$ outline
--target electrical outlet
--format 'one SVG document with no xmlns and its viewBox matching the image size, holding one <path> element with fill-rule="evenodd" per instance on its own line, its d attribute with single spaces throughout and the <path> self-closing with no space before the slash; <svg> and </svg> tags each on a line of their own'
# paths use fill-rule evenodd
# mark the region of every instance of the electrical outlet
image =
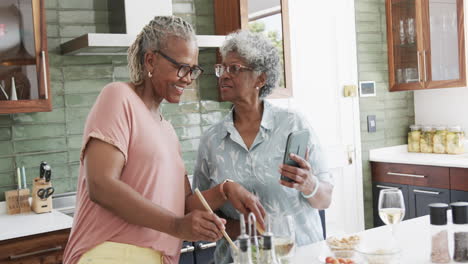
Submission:
<svg viewBox="0 0 468 264">
<path fill-rule="evenodd" d="M 373 133 L 376 132 L 376 116 L 374 115 L 368 115 L 367 117 L 367 121 L 368 131 L 369 133 Z"/>
</svg>

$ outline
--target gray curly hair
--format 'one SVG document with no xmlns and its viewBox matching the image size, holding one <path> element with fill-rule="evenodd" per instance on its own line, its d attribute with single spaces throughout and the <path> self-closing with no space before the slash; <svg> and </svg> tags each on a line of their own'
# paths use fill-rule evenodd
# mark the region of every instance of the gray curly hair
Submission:
<svg viewBox="0 0 468 264">
<path fill-rule="evenodd" d="M 229 52 L 235 52 L 246 61 L 246 63 L 258 73 L 266 73 L 266 84 L 261 88 L 259 96 L 260 98 L 264 98 L 269 95 L 278 84 L 280 75 L 280 60 L 277 49 L 269 39 L 264 35 L 260 33 L 254 33 L 246 30 L 242 30 L 229 34 L 226 41 L 225 41 L 220 49 L 221 54 L 224 59 Z"/>
<path fill-rule="evenodd" d="M 192 41 L 196 44 L 196 38 L 194 30 L 192 26 L 181 18 L 176 16 L 157 16 L 147 24 L 137 36 L 133 44 L 129 47 L 127 56 L 130 75 L 130 81 L 136 85 L 139 85 L 143 83 L 145 77 L 144 66 L 144 59 L 145 53 L 149 50 L 159 50 L 165 47 L 167 39 L 172 36 L 178 37 L 187 41 Z"/>
</svg>

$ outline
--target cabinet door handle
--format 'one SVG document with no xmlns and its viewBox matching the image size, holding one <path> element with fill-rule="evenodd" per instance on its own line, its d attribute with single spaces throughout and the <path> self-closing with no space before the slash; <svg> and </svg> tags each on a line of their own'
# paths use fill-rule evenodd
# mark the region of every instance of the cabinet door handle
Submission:
<svg viewBox="0 0 468 264">
<path fill-rule="evenodd" d="M 418 51 L 417 52 L 417 62 L 418 76 L 418 80 L 421 81 L 422 81 L 421 75 L 420 64 L 420 53 L 422 52 Z"/>
<path fill-rule="evenodd" d="M 209 243 L 205 243 L 207 244 L 201 243 L 198 245 L 198 249 L 203 250 L 214 247 L 216 247 L 216 242 L 213 242 Z"/>
<path fill-rule="evenodd" d="M 62 246 L 57 246 L 57 247 L 41 250 L 36 251 L 22 254 L 16 255 L 12 255 L 8 258 L 10 258 L 10 260 L 15 260 L 21 258 L 27 257 L 40 254 L 49 252 L 58 251 L 62 250 Z"/>
<path fill-rule="evenodd" d="M 435 195 L 439 195 L 440 193 L 441 192 L 428 191 L 415 189 L 415 190 L 412 191 L 416 193 L 430 194 Z"/>
<path fill-rule="evenodd" d="M 423 175 L 409 174 L 401 173 L 387 172 L 387 175 L 401 176 L 406 177 L 424 178 L 427 177 Z"/>
<path fill-rule="evenodd" d="M 423 65 L 424 69 L 423 67 L 424 73 L 424 79 L 425 83 L 427 81 L 427 77 L 426 64 L 426 52 L 424 49 L 423 54 Z"/>
<path fill-rule="evenodd" d="M 46 67 L 45 55 L 45 51 L 41 51 L 42 63 L 43 71 L 43 75 L 45 91 L 45 99 L 48 99 L 48 87 Z"/>
<path fill-rule="evenodd" d="M 182 254 L 192 252 L 196 249 L 195 248 L 194 246 L 186 246 L 186 247 L 181 249 L 180 253 Z"/>
<path fill-rule="evenodd" d="M 400 187 L 396 187 L 381 185 L 376 185 L 377 188 L 386 189 L 400 189 Z"/>
</svg>

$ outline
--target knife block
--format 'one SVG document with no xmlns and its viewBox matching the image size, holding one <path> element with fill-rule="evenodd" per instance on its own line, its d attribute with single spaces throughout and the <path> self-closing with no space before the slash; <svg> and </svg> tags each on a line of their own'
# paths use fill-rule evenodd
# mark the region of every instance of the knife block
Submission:
<svg viewBox="0 0 468 264">
<path fill-rule="evenodd" d="M 38 190 L 42 188 L 45 189 L 52 186 L 50 182 L 46 182 L 42 179 L 38 178 L 35 178 L 33 183 L 32 200 L 32 210 L 36 213 L 44 213 L 51 212 L 52 210 L 52 196 L 47 197 L 49 198 L 42 199 L 37 195 Z"/>
<path fill-rule="evenodd" d="M 17 189 L 19 190 L 14 190 L 6 191 L 5 194 L 7 209 L 7 214 L 17 214 L 29 212 L 31 211 L 31 207 L 29 203 L 30 190 L 28 189 Z"/>
</svg>

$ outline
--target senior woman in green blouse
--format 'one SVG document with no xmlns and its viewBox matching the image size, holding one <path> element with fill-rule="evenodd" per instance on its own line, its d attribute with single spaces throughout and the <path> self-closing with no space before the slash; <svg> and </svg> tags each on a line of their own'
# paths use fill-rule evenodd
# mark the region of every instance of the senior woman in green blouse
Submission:
<svg viewBox="0 0 468 264">
<path fill-rule="evenodd" d="M 240 31 L 230 35 L 221 48 L 222 63 L 214 66 L 222 99 L 233 103 L 232 111 L 220 122 L 208 129 L 204 134 L 200 143 L 194 175 L 194 187 L 203 190 L 219 185 L 226 201 L 218 210 L 228 219 L 226 228 L 231 237 L 236 238 L 239 234 L 239 214 L 236 208 L 242 208 L 230 194 L 236 197 L 241 190 L 256 195 L 260 201 L 259 210 L 265 209 L 267 213 L 275 215 L 292 215 L 296 229 L 296 244 L 300 246 L 323 240 L 322 228 L 318 210 L 326 208 L 330 205 L 333 187 L 332 180 L 317 138 L 305 118 L 298 113 L 277 107 L 264 100 L 278 84 L 280 72 L 280 62 L 277 50 L 265 36 L 247 31 Z M 296 131 L 308 128 L 310 135 L 310 139 L 308 144 L 309 154 L 306 160 L 294 155 L 290 157 L 301 166 L 297 168 L 282 164 L 287 138 L 290 132 Z M 215 263 L 228 263 L 230 259 L 228 245 L 224 239 L 218 243 L 215 255 Z M 290 178 L 295 182 L 280 181 L 280 174 Z"/>
</svg>

